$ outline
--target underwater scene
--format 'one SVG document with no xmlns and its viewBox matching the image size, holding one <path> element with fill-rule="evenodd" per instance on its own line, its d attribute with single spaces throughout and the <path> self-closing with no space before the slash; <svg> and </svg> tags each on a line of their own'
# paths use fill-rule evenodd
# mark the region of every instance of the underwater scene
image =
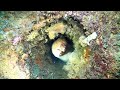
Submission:
<svg viewBox="0 0 120 90">
<path fill-rule="evenodd" d="M 120 11 L 0 11 L 0 79 L 120 79 Z"/>
</svg>

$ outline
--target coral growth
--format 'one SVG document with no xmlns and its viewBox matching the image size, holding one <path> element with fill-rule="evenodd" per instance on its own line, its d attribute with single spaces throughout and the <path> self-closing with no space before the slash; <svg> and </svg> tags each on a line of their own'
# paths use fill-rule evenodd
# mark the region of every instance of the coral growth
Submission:
<svg viewBox="0 0 120 90">
<path fill-rule="evenodd" d="M 62 23 L 58 23 L 50 27 L 45 31 L 48 32 L 48 35 L 50 39 L 54 39 L 59 33 L 64 34 L 65 32 L 65 25 Z"/>
<path fill-rule="evenodd" d="M 120 78 L 120 21 L 120 11 L 1 11 L 0 14 L 0 78 L 12 78 L 16 79 L 27 78 L 47 79 L 64 78 L 74 78 L 78 79 L 85 78 L 97 78 L 101 79 L 106 78 L 108 79 L 113 78 Z M 57 39 L 62 37 L 66 39 Z M 68 41 L 71 40 L 72 44 Z M 67 45 L 70 48 L 66 48 Z"/>
<path fill-rule="evenodd" d="M 18 64 L 17 63 L 19 59 L 18 57 L 19 57 L 17 53 L 14 51 L 10 49 L 9 49 L 5 51 L 3 57 L 1 57 L 0 62 L 0 74 L 2 74 L 5 78 L 18 79 L 26 79 L 30 78 L 29 75 L 30 74 L 28 69 L 27 68 L 22 70 L 25 70 L 23 71 L 20 69 Z"/>
<path fill-rule="evenodd" d="M 35 37 L 39 35 L 38 31 L 34 31 L 29 35 L 27 37 L 27 41 L 33 41 L 35 39 L 33 38 L 37 38 Z"/>
<path fill-rule="evenodd" d="M 79 78 L 84 78 L 84 77 L 86 70 L 86 66 L 87 68 L 89 64 L 85 61 L 83 57 L 78 55 L 77 54 L 75 51 L 73 54 L 72 52 L 71 58 L 70 56 L 68 63 L 62 68 L 65 69 L 67 72 L 68 70 L 68 77 L 72 79 L 78 78 L 81 79 Z"/>
</svg>

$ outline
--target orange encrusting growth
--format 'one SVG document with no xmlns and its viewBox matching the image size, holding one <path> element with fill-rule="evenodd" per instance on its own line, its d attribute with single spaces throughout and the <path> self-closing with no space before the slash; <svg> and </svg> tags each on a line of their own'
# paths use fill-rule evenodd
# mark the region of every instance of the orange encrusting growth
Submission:
<svg viewBox="0 0 120 90">
<path fill-rule="evenodd" d="M 86 47 L 85 51 L 84 52 L 84 58 L 86 62 L 89 62 L 90 55 L 90 51 L 91 51 L 89 47 Z"/>
</svg>

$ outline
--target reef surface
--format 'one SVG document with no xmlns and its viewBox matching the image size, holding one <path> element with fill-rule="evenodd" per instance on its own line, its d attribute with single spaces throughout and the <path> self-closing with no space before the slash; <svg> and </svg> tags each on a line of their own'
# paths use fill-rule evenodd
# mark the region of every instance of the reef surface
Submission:
<svg viewBox="0 0 120 90">
<path fill-rule="evenodd" d="M 120 27 L 120 11 L 0 11 L 0 78 L 3 79 L 119 79 L 120 77 Z"/>
</svg>

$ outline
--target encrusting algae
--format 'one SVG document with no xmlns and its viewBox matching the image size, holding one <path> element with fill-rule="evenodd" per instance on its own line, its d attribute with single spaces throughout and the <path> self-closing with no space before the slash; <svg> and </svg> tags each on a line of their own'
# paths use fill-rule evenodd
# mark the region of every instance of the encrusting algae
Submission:
<svg viewBox="0 0 120 90">
<path fill-rule="evenodd" d="M 58 23 L 50 27 L 46 30 L 44 31 L 48 32 L 48 35 L 50 39 L 54 39 L 59 33 L 64 34 L 65 32 L 65 25 L 62 23 Z"/>
<path fill-rule="evenodd" d="M 21 12 L 23 11 L 18 12 L 14 11 L 6 12 L 2 11 L 0 14 L 0 43 L 1 41 L 0 48 L 0 78 L 4 75 L 4 78 L 17 79 L 29 79 L 33 78 L 37 79 L 41 79 L 52 78 L 50 79 L 59 78 L 77 79 L 90 78 L 120 78 L 120 73 L 117 71 L 120 71 L 119 67 L 120 57 L 120 42 L 119 44 L 120 38 L 119 28 L 120 24 L 120 12 L 108 12 L 102 11 L 104 12 L 88 11 L 60 11 L 39 11 Z"/>
</svg>

